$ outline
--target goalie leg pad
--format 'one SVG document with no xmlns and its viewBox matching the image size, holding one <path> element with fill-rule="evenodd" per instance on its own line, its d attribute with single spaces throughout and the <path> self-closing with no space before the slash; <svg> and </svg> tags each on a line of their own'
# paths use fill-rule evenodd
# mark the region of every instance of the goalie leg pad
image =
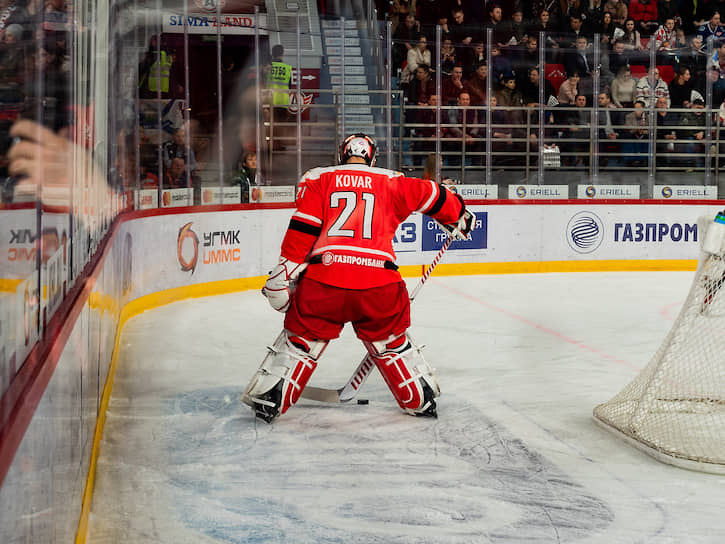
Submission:
<svg viewBox="0 0 725 544">
<path fill-rule="evenodd" d="M 409 414 L 420 416 L 437 417 L 435 398 L 440 395 L 440 387 L 432 369 L 425 360 L 419 347 L 414 344 L 408 335 L 404 334 L 398 337 L 380 342 L 364 342 L 367 349 L 400 407 Z"/>
<path fill-rule="evenodd" d="M 283 331 L 272 346 L 268 348 L 269 352 L 242 395 L 242 401 L 253 408 L 256 416 L 269 423 L 287 410 L 298 401 L 304 388 L 309 380 L 317 365 L 317 360 L 327 345 L 328 341 L 313 341 L 291 335 L 287 331 Z"/>
</svg>

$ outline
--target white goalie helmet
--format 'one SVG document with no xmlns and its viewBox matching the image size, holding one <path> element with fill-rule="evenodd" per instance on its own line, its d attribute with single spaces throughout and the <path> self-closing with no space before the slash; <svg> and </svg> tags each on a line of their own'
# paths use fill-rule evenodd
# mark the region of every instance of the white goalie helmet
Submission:
<svg viewBox="0 0 725 544">
<path fill-rule="evenodd" d="M 374 140 L 369 136 L 363 133 L 357 133 L 349 136 L 344 140 L 340 147 L 340 161 L 343 165 L 351 156 L 363 158 L 368 166 L 374 166 L 376 154 L 376 145 Z"/>
</svg>

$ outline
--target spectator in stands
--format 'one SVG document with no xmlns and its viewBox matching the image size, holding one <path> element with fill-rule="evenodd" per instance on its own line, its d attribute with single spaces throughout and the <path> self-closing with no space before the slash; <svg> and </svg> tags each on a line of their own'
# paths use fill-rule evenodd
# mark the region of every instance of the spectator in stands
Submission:
<svg viewBox="0 0 725 544">
<path fill-rule="evenodd" d="M 463 86 L 470 96 L 471 104 L 474 106 L 483 106 L 488 92 L 487 85 L 487 81 L 488 69 L 486 64 L 480 64 L 477 68 L 472 78 L 469 79 Z"/>
<path fill-rule="evenodd" d="M 706 75 L 707 57 L 705 53 L 702 49 L 702 39 L 698 36 L 694 36 L 690 39 L 689 46 L 686 50 L 682 50 L 679 54 L 679 63 L 681 67 L 684 66 L 689 68 L 693 82 L 693 87 L 698 88 L 704 88 Z"/>
<path fill-rule="evenodd" d="M 516 80 L 512 73 L 503 77 L 503 84 L 500 90 L 496 93 L 497 99 L 497 104 L 501 107 L 521 108 L 523 105 L 523 98 L 521 93 L 516 86 Z M 512 124 L 520 126 L 523 122 L 523 111 L 520 109 L 511 109 L 506 111 L 507 120 Z"/>
<path fill-rule="evenodd" d="M 676 41 L 675 22 L 674 18 L 671 17 L 666 19 L 663 25 L 658 28 L 653 37 L 655 41 L 655 47 L 658 52 L 670 53 L 674 50 Z"/>
<path fill-rule="evenodd" d="M 507 45 L 506 38 L 506 26 L 503 21 L 503 16 L 501 7 L 497 4 L 493 3 L 490 7 L 488 17 L 488 21 L 486 27 L 492 30 L 493 38 L 492 36 L 493 43 L 497 44 L 501 47 L 505 47 Z"/>
<path fill-rule="evenodd" d="M 583 155 L 588 151 L 590 138 L 590 111 L 587 107 L 587 99 L 585 95 L 581 94 L 577 94 L 573 104 L 576 109 L 566 112 L 564 119 L 566 125 L 563 129 L 563 138 L 570 140 L 577 140 L 573 142 L 567 142 L 562 151 L 572 155 L 564 158 L 564 164 L 571 166 L 585 166 L 588 162 L 588 157 Z"/>
<path fill-rule="evenodd" d="M 600 154 L 606 154 L 600 160 L 600 165 L 605 166 L 613 166 L 618 163 L 618 157 L 620 150 L 617 140 L 619 135 L 615 129 L 617 118 L 615 115 L 617 108 L 612 102 L 609 94 L 605 92 L 600 92 L 598 98 L 599 112 L 598 110 L 599 150 Z"/>
<path fill-rule="evenodd" d="M 648 76 L 644 77 L 637 81 L 635 88 L 635 101 L 641 100 L 645 103 L 645 107 L 649 108 L 651 103 L 653 105 L 657 98 L 662 97 L 667 98 L 669 107 L 669 89 L 666 83 L 660 77 L 660 72 L 658 67 L 651 67 L 648 72 Z"/>
<path fill-rule="evenodd" d="M 513 73 L 513 69 L 510 61 L 503 53 L 502 48 L 497 44 L 492 44 L 491 48 L 492 82 L 496 85 L 502 85 L 504 76 Z"/>
<path fill-rule="evenodd" d="M 442 105 L 445 106 L 457 104 L 459 94 L 464 91 L 463 70 L 462 66 L 455 66 L 451 72 L 450 76 L 444 79 L 442 83 Z"/>
<path fill-rule="evenodd" d="M 477 113 L 485 114 L 485 112 L 472 109 L 470 95 L 464 91 L 457 96 L 457 107 L 447 110 L 448 117 L 447 122 L 450 126 L 446 128 L 447 141 L 445 146 L 448 153 L 448 164 L 453 166 L 460 165 L 462 154 L 479 151 L 479 145 L 478 138 L 483 134 L 477 124 Z M 469 165 L 473 162 L 469 157 L 465 163 Z"/>
<path fill-rule="evenodd" d="M 714 51 L 712 57 L 708 59 L 708 68 L 711 66 L 720 66 L 721 61 L 725 61 L 725 40 L 723 40 L 713 44 Z"/>
<path fill-rule="evenodd" d="M 564 68 L 568 74 L 575 71 L 579 73 L 581 77 L 591 77 L 594 63 L 589 48 L 590 45 L 586 36 L 580 34 L 576 39 L 572 47 L 566 51 L 566 55 L 564 58 Z"/>
<path fill-rule="evenodd" d="M 163 189 L 171 189 L 187 187 L 187 182 L 186 163 L 183 157 L 173 157 L 169 164 L 164 170 Z"/>
<path fill-rule="evenodd" d="M 18 24 L 12 24 L 7 26 L 2 34 L 3 38 L 3 46 L 0 52 L 0 89 L 2 93 L 0 100 L 3 102 L 20 102 L 23 98 L 21 88 L 24 81 L 24 75 L 25 57 L 23 45 L 19 43 L 23 35 L 23 27 Z"/>
<path fill-rule="evenodd" d="M 578 94 L 578 86 L 580 78 L 578 72 L 567 73 L 567 79 L 560 85 L 557 97 L 559 104 L 564 105 L 573 105 Z"/>
<path fill-rule="evenodd" d="M 629 66 L 629 60 L 625 50 L 625 44 L 619 40 L 615 40 L 612 45 L 612 51 L 608 53 L 609 71 L 615 75 L 619 73 L 620 68 Z"/>
<path fill-rule="evenodd" d="M 691 74 L 689 69 L 685 66 L 680 66 L 675 76 L 668 85 L 670 93 L 670 107 L 675 108 L 688 108 L 690 104 L 690 98 L 693 87 L 691 81 Z"/>
<path fill-rule="evenodd" d="M 657 156 L 657 166 L 673 166 L 677 162 L 670 156 L 675 150 L 675 144 L 674 142 L 677 138 L 676 130 L 679 123 L 679 116 L 668 109 L 667 101 L 663 96 L 656 100 L 655 132 Z"/>
<path fill-rule="evenodd" d="M 510 161 L 511 156 L 506 154 L 511 152 L 514 145 L 512 141 L 513 135 L 513 131 L 506 118 L 505 113 L 501 108 L 498 108 L 496 95 L 492 95 L 489 100 L 489 106 L 491 110 L 491 129 L 492 143 L 491 148 L 493 153 L 492 162 L 493 165 L 504 165 Z M 482 114 L 479 118 L 479 124 L 486 124 L 486 112 L 479 112 Z"/>
<path fill-rule="evenodd" d="M 714 11 L 708 22 L 698 27 L 696 34 L 701 39 L 703 51 L 707 49 L 708 40 L 711 36 L 716 41 L 725 38 L 725 29 L 721 25 L 720 13 L 718 11 Z"/>
<path fill-rule="evenodd" d="M 486 62 L 486 57 L 484 49 L 484 43 L 482 39 L 476 39 L 472 44 L 472 46 L 464 49 L 463 60 L 464 76 L 467 80 L 472 76 L 479 65 Z"/>
<path fill-rule="evenodd" d="M 681 115 L 679 122 L 680 130 L 677 131 L 678 139 L 688 141 L 685 143 L 681 144 L 682 153 L 690 155 L 695 154 L 695 157 L 688 157 L 690 166 L 699 168 L 704 166 L 704 156 L 706 140 L 705 127 L 706 126 L 704 111 L 705 106 L 704 101 L 698 98 L 692 101 L 690 110 Z"/>
<path fill-rule="evenodd" d="M 531 67 L 538 66 L 539 62 L 538 36 L 530 36 L 522 46 L 517 49 L 516 54 L 512 56 L 512 62 L 515 67 L 515 74 L 517 77 L 517 84 L 520 89 L 524 87 L 529 77 L 528 71 Z"/>
<path fill-rule="evenodd" d="M 612 100 L 617 107 L 622 108 L 629 108 L 633 107 L 634 101 L 636 83 L 636 79 L 632 77 L 630 67 L 626 65 L 620 68 L 611 86 L 611 92 Z"/>
<path fill-rule="evenodd" d="M 534 14 L 533 15 L 533 23 L 528 27 L 527 34 L 530 36 L 538 36 L 540 32 L 552 33 L 556 30 L 556 26 L 555 22 L 551 20 L 549 9 L 544 8 Z"/>
<path fill-rule="evenodd" d="M 611 49 L 615 40 L 614 36 L 617 29 L 616 23 L 613 20 L 611 12 L 603 12 L 599 25 L 593 28 L 592 34 L 599 33 L 601 42 L 603 48 Z"/>
<path fill-rule="evenodd" d="M 15 0 L 0 0 L 0 44 L 3 39 L 3 32 L 10 26 L 16 24 L 20 25 L 23 31 L 19 41 L 31 40 L 35 30 L 42 15 L 39 7 L 33 6 L 29 6 L 25 1 Z"/>
<path fill-rule="evenodd" d="M 407 63 L 401 74 L 401 83 L 405 85 L 409 84 L 411 79 L 412 75 L 416 73 L 418 66 L 423 65 L 431 66 L 431 53 L 427 46 L 427 38 L 423 35 L 419 35 L 416 46 L 407 51 Z"/>
<path fill-rule="evenodd" d="M 460 7 L 455 7 L 452 11 L 453 20 L 450 24 L 450 35 L 454 45 L 458 49 L 459 55 L 463 53 L 463 49 L 472 43 L 476 33 L 470 25 L 465 20 L 465 15 L 463 9 Z"/>
<path fill-rule="evenodd" d="M 584 7 L 581 9 L 583 22 L 587 35 L 593 36 L 601 26 L 604 12 L 602 8 L 603 0 L 587 0 Z"/>
<path fill-rule="evenodd" d="M 139 93 L 141 99 L 155 99 L 160 91 L 162 98 L 174 97 L 179 98 L 184 96 L 184 89 L 181 82 L 178 63 L 175 63 L 176 57 L 175 52 L 168 47 L 163 38 L 161 44 L 157 47 L 157 36 L 152 36 L 143 59 L 139 66 Z"/>
<path fill-rule="evenodd" d="M 452 43 L 451 38 L 447 36 L 442 39 L 441 48 L 441 70 L 443 75 L 450 75 L 455 67 L 458 63 L 458 59 L 456 50 Z"/>
<path fill-rule="evenodd" d="M 546 106 L 552 97 L 556 98 L 556 92 L 553 85 L 548 79 L 544 78 L 544 85 L 543 104 L 540 100 L 541 79 L 539 69 L 536 65 L 528 69 L 528 78 L 526 84 L 522 86 L 522 96 L 524 105 L 531 107 Z"/>
<path fill-rule="evenodd" d="M 649 129 L 649 114 L 645 109 L 646 105 L 644 101 L 637 99 L 634 104 L 634 110 L 626 115 L 625 120 L 625 128 L 629 141 L 623 143 L 622 149 L 625 156 L 625 163 L 630 166 L 643 166 L 647 164 L 648 143 Z"/>
<path fill-rule="evenodd" d="M 628 17 L 628 5 L 622 0 L 606 0 L 602 10 L 612 13 L 612 17 L 615 24 L 618 25 L 623 28 Z"/>
<path fill-rule="evenodd" d="M 656 0 L 630 0 L 629 5 L 629 17 L 635 20 L 637 27 L 641 34 L 649 36 L 657 30 L 658 26 L 658 17 Z"/>
<path fill-rule="evenodd" d="M 574 47 L 577 39 L 581 36 L 586 36 L 585 32 L 583 28 L 583 22 L 580 14 L 574 14 L 569 17 L 568 25 L 565 30 L 561 32 L 558 38 L 558 47 L 566 49 Z"/>
<path fill-rule="evenodd" d="M 537 25 L 542 23 L 546 26 L 537 30 L 549 31 L 553 31 L 559 24 L 562 20 L 561 13 L 561 7 L 558 0 L 532 0 L 531 5 L 531 13 L 532 17 L 537 19 Z M 543 16 L 543 12 L 546 12 L 546 17 Z"/>
<path fill-rule="evenodd" d="M 625 21 L 624 30 L 624 34 L 617 39 L 625 45 L 625 50 L 629 52 L 630 60 L 634 57 L 637 52 L 643 51 L 644 48 L 641 42 L 640 33 L 636 28 L 636 24 L 634 20 L 629 18 Z"/>
<path fill-rule="evenodd" d="M 427 105 L 430 95 L 435 94 L 435 82 L 431 76 L 430 67 L 426 64 L 419 64 L 416 69 L 415 76 L 408 87 L 407 100 L 409 105 Z"/>
<path fill-rule="evenodd" d="M 393 49 L 392 54 L 393 74 L 397 74 L 397 70 L 402 70 L 404 62 L 406 62 L 408 51 L 414 48 L 414 44 L 420 32 L 420 25 L 412 12 L 405 17 L 404 24 L 399 24 L 393 35 Z"/>
<path fill-rule="evenodd" d="M 523 108 L 523 96 L 516 86 L 516 80 L 512 73 L 503 78 L 503 86 L 496 95 L 498 106 L 503 108 L 503 117 L 511 129 L 513 139 L 522 139 L 527 133 L 526 125 L 527 113 Z M 521 141 L 511 143 L 511 151 L 523 151 Z M 519 162 L 517 157 L 512 157 L 509 162 L 516 164 Z"/>
<path fill-rule="evenodd" d="M 505 44 L 514 46 L 518 45 L 522 45 L 526 43 L 528 39 L 527 26 L 524 22 L 522 9 L 517 7 L 513 12 L 510 20 L 506 22 L 503 28 L 504 42 Z"/>
<path fill-rule="evenodd" d="M 712 107 L 715 108 L 722 103 L 725 98 L 725 66 L 721 65 L 717 67 L 711 67 L 708 71 L 709 83 L 712 87 Z M 697 90 L 693 89 L 690 102 L 693 102 L 696 97 L 702 99 L 702 93 L 699 93 Z M 725 60 L 722 61 L 725 65 Z"/>
<path fill-rule="evenodd" d="M 168 169 L 171 165 L 172 160 L 177 157 L 180 157 L 186 161 L 187 155 L 186 132 L 186 126 L 183 125 L 174 130 L 171 140 L 163 144 L 163 157 L 164 167 Z M 190 159 L 189 163 L 192 171 L 196 169 L 196 162 L 193 149 L 189 145 Z"/>
<path fill-rule="evenodd" d="M 241 202 L 249 202 L 249 196 L 250 190 L 253 185 L 261 185 L 261 178 L 258 177 L 257 162 L 257 155 L 255 151 L 248 150 L 242 153 L 241 160 L 235 165 L 236 167 L 233 171 L 235 174 L 232 179 L 233 185 L 239 185 L 241 190 Z"/>
<path fill-rule="evenodd" d="M 587 96 L 591 96 L 591 91 L 593 87 L 592 74 L 593 74 L 594 62 L 590 55 L 589 44 L 586 36 L 581 35 L 576 38 L 574 47 L 566 51 L 566 55 L 564 58 L 564 68 L 567 73 L 578 73 L 580 78 L 578 86 L 578 92 Z"/>
</svg>

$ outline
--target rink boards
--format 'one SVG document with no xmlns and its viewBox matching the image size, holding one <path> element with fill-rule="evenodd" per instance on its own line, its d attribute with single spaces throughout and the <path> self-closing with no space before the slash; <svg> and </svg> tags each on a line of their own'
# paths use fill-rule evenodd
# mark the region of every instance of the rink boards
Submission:
<svg viewBox="0 0 725 544">
<path fill-rule="evenodd" d="M 51 531 L 73 539 L 80 511 L 80 535 L 84 534 L 94 474 L 95 451 L 102 429 L 105 407 L 112 383 L 119 331 L 127 319 L 143 311 L 182 299 L 258 288 L 277 259 L 281 241 L 293 210 L 290 206 L 268 205 L 261 209 L 242 205 L 228 207 L 180 208 L 134 212 L 118 218 L 95 269 L 84 278 L 76 300 L 43 359 L 35 363 L 36 373 L 23 381 L 24 390 L 12 391 L 12 398 L 22 398 L 22 407 L 9 419 L 7 438 L 0 447 L 0 467 L 6 476 L 0 491 L 0 541 L 12 541 L 30 529 L 38 536 Z M 529 202 L 488 201 L 471 204 L 479 226 L 470 240 L 453 244 L 435 274 L 468 274 L 595 270 L 694 270 L 698 251 L 697 218 L 702 215 L 712 216 L 723 206 L 718 201 L 650 203 L 626 201 L 616 203 L 584 201 Z M 395 249 L 403 275 L 416 275 L 434 256 L 445 239 L 441 230 L 426 216 L 412 215 L 396 232 Z M 53 474 L 53 492 L 48 492 L 36 479 L 39 474 Z M 29 519 L 27 512 L 49 511 L 47 516 Z M 46 455 L 48 444 L 53 444 L 54 457 Z M 12 209 L 6 216 L 12 222 Z"/>
</svg>

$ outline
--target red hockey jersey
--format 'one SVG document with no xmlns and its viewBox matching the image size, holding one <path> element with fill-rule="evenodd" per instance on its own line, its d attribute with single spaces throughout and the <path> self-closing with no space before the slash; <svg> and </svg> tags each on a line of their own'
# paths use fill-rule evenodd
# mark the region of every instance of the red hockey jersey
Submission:
<svg viewBox="0 0 725 544">
<path fill-rule="evenodd" d="M 298 187 L 296 201 L 297 209 L 292 217 L 282 245 L 282 256 L 294 262 L 310 262 L 305 275 L 321 283 L 349 289 L 362 289 L 384 285 L 399 281 L 392 242 L 397 226 L 415 211 L 427 214 L 444 224 L 456 222 L 465 211 L 462 199 L 435 182 L 405 177 L 399 172 L 357 164 L 348 164 L 334 167 L 312 169 L 303 176 Z"/>
</svg>

